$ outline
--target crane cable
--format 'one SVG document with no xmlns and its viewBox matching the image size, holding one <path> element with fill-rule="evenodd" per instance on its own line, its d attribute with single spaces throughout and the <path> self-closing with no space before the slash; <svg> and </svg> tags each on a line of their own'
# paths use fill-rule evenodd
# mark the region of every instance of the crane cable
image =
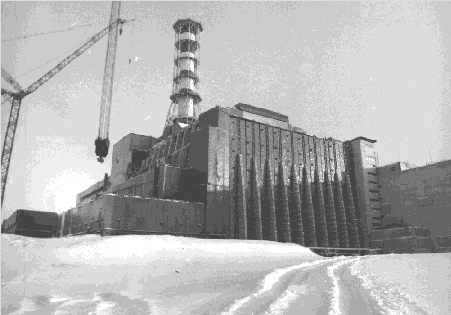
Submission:
<svg viewBox="0 0 451 315">
<path fill-rule="evenodd" d="M 134 35 L 133 37 L 134 33 L 134 21 L 132 21 L 132 25 L 131 40 L 131 49 L 133 53 L 133 43 Z M 131 59 L 133 58 L 129 58 L 129 64 L 131 64 Z"/>
<path fill-rule="evenodd" d="M 93 24 L 85 24 L 87 25 L 83 25 L 71 27 L 67 29 L 64 29 L 53 31 L 38 33 L 26 35 L 22 35 L 14 38 L 6 39 L 1 41 L 2 43 L 5 42 L 21 40 L 31 37 L 46 35 L 60 32 L 64 32 L 74 30 L 75 28 L 82 27 L 86 27 L 93 26 Z"/>
<path fill-rule="evenodd" d="M 76 49 L 82 46 L 90 40 L 91 39 L 88 39 L 84 41 L 71 48 L 63 53 L 57 56 L 43 64 L 33 69 L 18 76 L 15 77 L 18 78 L 30 73 L 46 65 L 52 61 Z"/>
</svg>

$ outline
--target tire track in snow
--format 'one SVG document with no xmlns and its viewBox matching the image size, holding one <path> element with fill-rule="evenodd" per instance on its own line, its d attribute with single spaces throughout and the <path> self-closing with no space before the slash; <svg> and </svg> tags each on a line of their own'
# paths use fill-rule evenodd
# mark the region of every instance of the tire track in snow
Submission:
<svg viewBox="0 0 451 315">
<path fill-rule="evenodd" d="M 264 279 L 260 283 L 260 289 L 253 294 L 239 300 L 237 300 L 231 305 L 227 311 L 221 313 L 221 315 L 232 315 L 236 314 L 257 300 L 270 296 L 271 292 L 277 285 L 282 283 L 281 278 L 285 276 L 289 273 L 301 269 L 319 266 L 325 264 L 343 260 L 348 260 L 351 258 L 340 256 L 342 257 L 327 258 L 301 264 L 281 269 L 277 269 L 266 275 Z M 290 304 L 298 298 L 301 294 L 294 293 L 292 290 L 288 289 L 273 303 L 270 306 L 268 310 L 270 314 L 279 314 L 289 308 Z"/>
<path fill-rule="evenodd" d="M 130 299 L 128 296 L 111 292 L 92 292 L 94 293 L 69 296 L 45 296 L 47 295 L 26 297 L 20 300 L 16 308 L 8 309 L 4 308 L 1 312 L 10 315 L 21 315 L 30 313 L 35 314 L 51 314 L 56 315 L 75 314 L 98 315 L 125 314 L 144 314 L 153 315 L 168 314 L 168 311 L 159 307 L 158 301 L 149 299 Z"/>
<path fill-rule="evenodd" d="M 330 308 L 329 315 L 337 315 L 341 314 L 339 298 L 340 294 L 338 283 L 338 278 L 334 275 L 334 271 L 344 265 L 349 264 L 353 262 L 362 258 L 363 257 L 355 257 L 357 258 L 349 257 L 343 258 L 339 257 L 338 261 L 334 259 L 332 266 L 327 267 L 327 275 L 330 279 L 332 283 L 332 288 L 329 292 L 331 296 L 330 304 Z M 300 293 L 294 292 L 289 286 L 283 293 L 276 301 L 271 304 L 268 310 L 264 315 L 278 315 L 282 314 L 289 309 L 293 302 L 297 301 L 304 293 Z"/>
<path fill-rule="evenodd" d="M 350 271 L 352 275 L 360 279 L 362 288 L 367 290 L 377 306 L 380 308 L 382 314 L 387 315 L 395 315 L 420 314 L 424 315 L 433 314 L 436 312 L 429 305 L 421 305 L 407 293 L 397 287 L 396 283 L 390 283 L 390 281 L 386 281 L 382 282 L 372 275 L 364 272 L 364 270 L 361 260 L 360 262 L 356 262 L 351 266 Z"/>
<path fill-rule="evenodd" d="M 287 289 L 282 295 L 282 296 L 275 301 L 275 302 L 270 305 L 269 310 L 268 310 L 263 314 L 266 315 L 276 315 L 283 314 L 284 311 L 288 310 L 290 306 L 294 301 L 300 297 L 300 295 L 296 293 L 289 289 Z"/>
<path fill-rule="evenodd" d="M 340 306 L 340 290 L 338 282 L 338 278 L 335 274 L 335 271 L 339 268 L 347 264 L 354 263 L 362 259 L 362 255 L 358 257 L 349 259 L 350 260 L 342 261 L 338 262 L 327 268 L 327 275 L 331 278 L 333 286 L 331 292 L 330 311 L 329 309 L 328 315 L 338 315 L 342 314 Z"/>
</svg>

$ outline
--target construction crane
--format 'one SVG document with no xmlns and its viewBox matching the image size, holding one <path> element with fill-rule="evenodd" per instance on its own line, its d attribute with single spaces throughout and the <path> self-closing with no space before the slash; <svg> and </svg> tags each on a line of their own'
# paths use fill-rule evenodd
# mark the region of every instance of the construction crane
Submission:
<svg viewBox="0 0 451 315">
<path fill-rule="evenodd" d="M 21 104 L 24 97 L 32 93 L 58 73 L 79 56 L 91 47 L 107 34 L 118 27 L 122 30 L 122 25 L 130 21 L 117 18 L 111 21 L 109 25 L 89 39 L 79 48 L 39 79 L 33 83 L 26 89 L 22 89 L 19 83 L 2 68 L 2 77 L 16 89 L 17 93 L 1 88 L 1 95 L 5 97 L 11 104 L 10 116 L 9 117 L 3 146 L 1 160 L 1 182 L 2 188 L 1 205 L 3 205 L 5 190 L 14 142 L 15 134 L 19 117 Z M 109 41 L 108 46 L 108 52 L 114 50 L 113 64 L 112 68 L 114 72 L 115 49 L 117 42 L 117 35 L 114 43 L 111 47 Z M 101 110 L 101 114 L 107 110 L 107 120 L 108 118 L 107 128 L 109 125 L 109 113 L 111 102 L 111 90 L 110 93 L 108 106 Z M 109 82 L 112 84 L 113 78 L 112 74 L 108 73 Z M 120 6 L 113 4 L 112 9 Z M 105 117 L 101 124 L 105 125 Z M 115 16 L 118 16 L 119 10 Z"/>
<path fill-rule="evenodd" d="M 103 163 L 105 158 L 108 154 L 109 147 L 110 143 L 109 138 L 109 129 L 112 97 L 112 93 L 114 77 L 114 71 L 117 47 L 118 31 L 120 35 L 122 32 L 122 28 L 110 28 L 109 33 L 106 56 L 102 91 L 99 124 L 98 136 L 95 142 L 95 152 L 98 157 L 98 162 Z M 119 19 L 120 14 L 121 2 L 117 1 L 112 3 L 110 20 L 110 24 Z"/>
</svg>

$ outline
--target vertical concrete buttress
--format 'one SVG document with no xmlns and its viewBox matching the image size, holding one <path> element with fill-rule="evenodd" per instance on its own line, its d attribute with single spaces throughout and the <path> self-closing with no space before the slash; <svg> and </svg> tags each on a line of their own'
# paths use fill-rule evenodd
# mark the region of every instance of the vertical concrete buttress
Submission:
<svg viewBox="0 0 451 315">
<path fill-rule="evenodd" d="M 317 245 L 316 235 L 315 220 L 315 215 L 313 207 L 312 197 L 311 193 L 310 184 L 308 180 L 308 176 L 306 167 L 303 167 L 302 176 L 302 203 L 301 208 L 304 226 L 305 245 L 311 247 L 316 247 Z"/>
<path fill-rule="evenodd" d="M 284 179 L 284 170 L 283 163 L 281 160 L 278 164 L 278 181 L 277 194 L 276 209 L 278 237 L 279 241 L 283 240 L 286 244 L 291 242 L 291 236 L 290 221 L 288 205 L 287 187 L 285 186 Z"/>
<path fill-rule="evenodd" d="M 297 244 L 304 246 L 304 235 L 302 219 L 301 207 L 301 203 L 300 186 L 296 175 L 296 171 L 294 163 L 291 164 L 290 185 L 289 201 L 290 217 L 290 222 L 292 241 Z"/>
<path fill-rule="evenodd" d="M 262 223 L 261 206 L 260 191 L 258 185 L 258 170 L 256 160 L 255 158 L 251 158 L 251 193 L 248 212 L 252 216 L 248 216 L 253 220 L 250 222 L 248 222 L 248 231 L 249 239 L 262 240 Z"/>
<path fill-rule="evenodd" d="M 361 219 L 357 219 L 357 223 L 359 235 L 359 240 L 361 248 L 369 248 L 370 246 L 370 242 L 369 233 L 366 227 L 362 224 Z"/>
<path fill-rule="evenodd" d="M 238 239 L 247 239 L 247 218 L 246 199 L 244 178 L 243 171 L 243 156 L 240 154 L 237 155 L 236 172 L 236 182 L 235 189 L 236 187 L 235 196 L 235 210 L 237 214 L 235 222 L 235 229 L 238 228 Z"/>
<path fill-rule="evenodd" d="M 355 213 L 355 209 L 353 200 L 352 191 L 349 175 L 350 174 L 346 174 L 345 177 L 344 190 L 343 194 L 345 201 L 346 217 L 348 226 L 348 230 L 349 240 L 351 248 L 360 248 L 360 245 L 358 232 L 357 221 Z"/>
<path fill-rule="evenodd" d="M 318 247 L 329 247 L 328 240 L 327 224 L 325 212 L 324 201 L 322 190 L 322 185 L 319 179 L 318 169 L 316 168 L 314 172 L 314 187 L 315 185 L 314 194 L 314 204 L 316 224 L 316 228 Z"/>
<path fill-rule="evenodd" d="M 277 232 L 276 215 L 275 211 L 274 188 L 272 178 L 272 173 L 270 160 L 266 158 L 265 165 L 265 170 L 263 184 L 262 195 L 262 220 L 263 240 L 278 241 Z"/>
<path fill-rule="evenodd" d="M 324 198 L 326 217 L 328 232 L 329 242 L 329 246 L 337 248 L 339 245 L 338 241 L 337 222 L 335 211 L 334 197 L 333 194 L 331 183 L 329 179 L 329 171 L 326 165 L 324 176 Z"/>
<path fill-rule="evenodd" d="M 337 228 L 339 244 L 340 248 L 349 248 L 349 240 L 347 228 L 347 223 L 344 204 L 343 199 L 343 195 L 340 182 L 338 177 L 338 173 L 335 171 L 334 178 L 334 201 L 336 213 L 337 223 Z"/>
</svg>

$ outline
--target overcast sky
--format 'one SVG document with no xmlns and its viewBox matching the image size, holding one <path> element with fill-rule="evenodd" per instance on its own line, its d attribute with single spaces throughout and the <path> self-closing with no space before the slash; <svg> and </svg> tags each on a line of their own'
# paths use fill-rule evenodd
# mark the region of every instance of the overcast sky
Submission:
<svg viewBox="0 0 451 315">
<path fill-rule="evenodd" d="M 362 136 L 377 140 L 375 148 L 383 165 L 403 159 L 421 166 L 428 162 L 451 158 L 450 77 L 451 4 L 447 2 L 430 3 L 288 2 L 122 2 L 121 18 L 137 20 L 125 26 L 118 45 L 110 129 L 112 145 L 130 132 L 160 137 L 170 103 L 174 47 L 173 23 L 180 18 L 190 17 L 201 21 L 204 30 L 201 36 L 200 90 L 204 110 L 217 105 L 231 107 L 240 102 L 276 111 L 289 116 L 291 123 L 318 137 L 333 137 L 342 141 Z M 15 209 L 30 209 L 61 212 L 75 206 L 76 194 L 103 178 L 104 173 L 110 173 L 112 146 L 105 164 L 97 163 L 94 151 L 94 141 L 97 136 L 101 95 L 107 40 L 106 36 L 41 87 L 23 100 L 9 172 L 2 218 L 9 216 Z M 25 89 L 77 48 L 79 44 L 108 25 L 111 2 L 2 2 L 1 64 Z M 7 102 L 2 105 L 2 146 L 11 104 Z M 50 33 L 11 41 L 16 36 Z M 2 79 L 2 88 L 13 89 Z M 72 27 L 71 31 L 57 32 Z"/>
</svg>

